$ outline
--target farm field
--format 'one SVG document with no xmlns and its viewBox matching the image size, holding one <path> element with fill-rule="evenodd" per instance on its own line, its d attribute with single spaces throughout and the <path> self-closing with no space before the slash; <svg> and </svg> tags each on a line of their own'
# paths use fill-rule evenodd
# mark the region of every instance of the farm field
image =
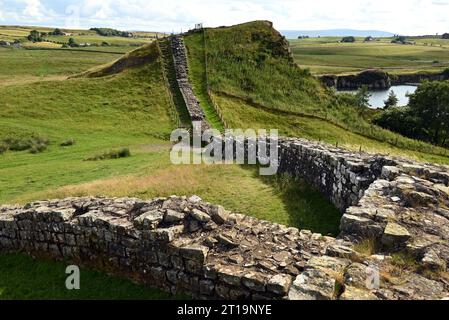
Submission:
<svg viewBox="0 0 449 320">
<path fill-rule="evenodd" d="M 54 35 L 45 36 L 44 39 L 51 41 L 63 43 L 67 43 L 70 38 L 74 38 L 77 43 L 88 43 L 100 45 L 102 42 L 106 42 L 113 46 L 119 46 L 140 45 L 151 42 L 158 36 L 164 36 L 160 33 L 150 32 L 138 32 L 134 33 L 134 37 L 103 36 L 92 30 L 77 30 L 63 29 L 63 31 L 71 35 L 52 36 Z M 26 39 L 32 30 L 48 33 L 53 31 L 54 28 L 41 27 L 5 26 L 0 26 L 0 40 L 11 41 L 18 40 L 23 41 L 24 45 L 28 45 L 31 43 Z"/>
<path fill-rule="evenodd" d="M 71 35 L 51 36 L 45 36 L 42 42 L 31 42 L 27 38 L 32 30 L 36 30 L 40 32 L 52 32 L 54 28 L 36 27 L 4 26 L 0 26 L 0 41 L 20 41 L 22 48 L 0 47 L 0 85 L 16 84 L 23 81 L 30 82 L 38 80 L 60 80 L 95 66 L 107 63 L 115 60 L 125 53 L 133 50 L 140 46 L 154 41 L 159 34 L 151 32 L 137 32 L 134 37 L 102 36 L 91 30 L 63 30 Z M 77 44 L 89 44 L 89 46 L 83 46 L 72 48 L 63 48 L 63 44 L 67 44 L 70 38 L 74 39 Z"/>
<path fill-rule="evenodd" d="M 41 49 L 31 50 L 0 47 L 0 87 L 5 85 L 42 80 L 58 80 L 67 78 L 69 76 L 98 65 L 104 64 L 115 60 L 121 56 L 121 54 L 105 52 L 89 52 L 87 49 L 83 51 L 79 50 L 76 51 L 68 49 L 46 50 Z"/>
<path fill-rule="evenodd" d="M 357 38 L 355 43 L 338 43 L 342 38 L 326 37 L 324 38 L 313 38 L 297 40 L 290 40 L 291 48 L 296 62 L 300 67 L 309 69 L 312 73 L 317 75 L 326 74 L 345 74 L 356 73 L 368 69 L 376 68 L 381 69 L 393 74 L 398 74 L 422 72 L 440 72 L 449 67 L 449 40 L 438 39 L 434 38 L 408 38 L 408 41 L 417 43 L 414 45 L 391 44 L 392 38 L 382 38 L 377 41 L 373 41 L 364 43 L 362 38 Z"/>
</svg>

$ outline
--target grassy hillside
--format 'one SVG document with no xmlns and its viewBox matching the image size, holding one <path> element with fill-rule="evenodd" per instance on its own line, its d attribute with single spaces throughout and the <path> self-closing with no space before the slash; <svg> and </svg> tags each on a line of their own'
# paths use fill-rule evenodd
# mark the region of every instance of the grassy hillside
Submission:
<svg viewBox="0 0 449 320">
<path fill-rule="evenodd" d="M 327 233 L 336 233 L 340 214 L 330 204 L 323 209 L 324 198 L 312 189 L 305 193 L 302 186 L 295 185 L 281 190 L 276 180 L 268 181 L 260 178 L 255 170 L 238 166 L 173 166 L 169 159 L 170 144 L 168 137 L 175 124 L 172 114 L 171 101 L 162 71 L 162 59 L 155 43 L 136 50 L 113 63 L 94 68 L 73 79 L 62 81 L 50 81 L 0 87 L 0 94 L 5 97 L 0 103 L 0 140 L 10 136 L 26 137 L 40 135 L 50 139 L 50 145 L 43 153 L 32 154 L 27 151 L 17 152 L 9 151 L 0 156 L 0 202 L 24 202 L 37 199 L 91 194 L 95 195 L 151 197 L 178 194 L 197 194 L 209 201 L 220 203 L 235 211 L 250 214 L 260 218 Z M 133 155 L 128 158 L 99 161 L 84 161 L 85 159 L 127 146 Z M 68 147 L 59 146 L 68 139 L 75 139 L 75 145 Z M 292 193 L 296 196 L 291 198 L 286 195 Z M 318 216 L 317 211 L 326 213 Z M 262 206 L 261 198 L 265 199 Z"/>
<path fill-rule="evenodd" d="M 290 40 L 293 55 L 297 64 L 303 68 L 308 68 L 314 74 L 342 74 L 359 72 L 366 69 L 375 68 L 380 68 L 390 73 L 397 74 L 423 72 L 440 72 L 449 66 L 449 40 L 424 38 L 415 39 L 411 38 L 407 40 L 412 42 L 416 42 L 416 45 L 403 45 L 391 43 L 392 38 L 378 39 L 380 40 L 364 43 L 362 38 L 358 38 L 355 43 L 339 43 L 342 37 L 328 37 L 324 38 L 315 38 L 296 40 Z"/>
<path fill-rule="evenodd" d="M 230 127 L 247 127 L 278 128 L 283 134 L 297 136 L 334 143 L 357 150 L 362 149 L 380 153 L 412 156 L 421 159 L 449 163 L 447 150 L 406 138 L 371 124 L 353 107 L 341 102 L 333 92 L 324 88 L 308 71 L 301 69 L 294 63 L 285 39 L 265 21 L 257 21 L 231 27 L 205 30 L 206 41 L 203 45 L 207 54 L 207 73 L 209 86 L 215 95 L 221 99 L 217 104 L 222 113 L 227 113 L 226 121 Z M 200 42 L 201 33 L 194 33 L 186 36 L 186 43 L 198 43 L 190 46 L 191 55 L 201 55 Z M 251 107 L 250 117 L 243 105 Z M 259 118 L 257 124 L 250 121 L 255 117 Z M 295 125 L 294 121 L 298 121 L 304 125 Z M 267 112 L 273 116 L 266 118 Z M 195 78 L 195 72 L 190 75 Z"/>
</svg>

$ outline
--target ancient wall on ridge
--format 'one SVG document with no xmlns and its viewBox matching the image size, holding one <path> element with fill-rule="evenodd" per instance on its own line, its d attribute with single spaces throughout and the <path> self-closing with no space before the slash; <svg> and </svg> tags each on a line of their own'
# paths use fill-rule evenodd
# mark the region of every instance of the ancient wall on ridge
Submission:
<svg viewBox="0 0 449 320">
<path fill-rule="evenodd" d="M 190 83 L 188 77 L 188 69 L 187 50 L 184 44 L 182 36 L 171 36 L 170 39 L 173 54 L 174 64 L 176 75 L 177 81 L 191 119 L 193 121 L 197 121 L 201 122 L 202 131 L 210 129 L 210 125 L 208 123 L 204 112 L 200 105 L 199 101 L 194 94 L 192 85 Z"/>
</svg>

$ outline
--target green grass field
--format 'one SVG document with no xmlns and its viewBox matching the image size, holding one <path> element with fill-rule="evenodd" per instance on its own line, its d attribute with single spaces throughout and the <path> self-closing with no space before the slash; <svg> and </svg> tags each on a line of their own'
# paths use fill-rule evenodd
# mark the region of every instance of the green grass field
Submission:
<svg viewBox="0 0 449 320">
<path fill-rule="evenodd" d="M 176 299 L 178 298 L 189 299 L 189 296 L 172 296 L 163 292 L 140 285 L 135 284 L 128 280 L 111 276 L 98 272 L 83 268 L 80 269 L 80 290 L 67 290 L 65 286 L 66 277 L 65 270 L 69 263 L 40 260 L 36 260 L 30 257 L 20 254 L 0 254 L 0 300 L 116 300 L 133 300 Z"/>
<path fill-rule="evenodd" d="M 313 74 L 337 74 L 356 73 L 366 69 L 379 68 L 391 73 L 396 74 L 423 72 L 438 72 L 442 71 L 449 66 L 449 40 L 427 38 L 414 39 L 410 37 L 409 41 L 416 42 L 416 45 L 409 45 L 391 44 L 391 38 L 378 39 L 380 40 L 364 43 L 362 38 L 358 38 L 356 43 L 339 43 L 340 38 L 325 37 L 327 38 L 315 38 L 296 40 L 290 40 L 293 55 L 297 64 L 303 68 L 309 68 Z"/>
<path fill-rule="evenodd" d="M 0 87 L 5 85 L 16 84 L 22 84 L 25 82 L 40 80 L 59 80 L 80 72 L 92 67 L 109 62 L 119 58 L 120 54 L 75 51 L 65 50 L 32 50 L 5 48 L 0 47 Z"/>
</svg>

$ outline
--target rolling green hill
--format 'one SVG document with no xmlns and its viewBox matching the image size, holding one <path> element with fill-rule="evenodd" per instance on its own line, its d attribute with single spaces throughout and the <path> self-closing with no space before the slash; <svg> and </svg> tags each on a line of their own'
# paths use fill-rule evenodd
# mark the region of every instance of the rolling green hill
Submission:
<svg viewBox="0 0 449 320">
<path fill-rule="evenodd" d="M 198 69 L 198 61 L 194 60 L 195 56 L 206 55 L 207 59 L 202 67 L 207 70 L 207 77 L 199 76 L 193 71 L 190 76 L 195 78 L 193 82 L 204 84 L 194 86 L 197 96 L 206 96 L 205 87 L 211 90 L 211 97 L 216 103 L 216 113 L 223 115 L 224 120 L 230 128 L 278 128 L 281 134 L 329 142 L 355 150 L 362 150 L 379 153 L 407 156 L 423 160 L 449 163 L 448 151 L 444 149 L 403 137 L 371 124 L 365 116 L 361 116 L 353 107 L 341 102 L 333 92 L 323 87 L 320 82 L 306 70 L 300 68 L 295 64 L 287 41 L 272 26 L 269 21 L 256 21 L 235 26 L 212 29 L 191 33 L 185 37 L 190 59 L 190 66 L 194 66 L 194 70 Z"/>
</svg>

